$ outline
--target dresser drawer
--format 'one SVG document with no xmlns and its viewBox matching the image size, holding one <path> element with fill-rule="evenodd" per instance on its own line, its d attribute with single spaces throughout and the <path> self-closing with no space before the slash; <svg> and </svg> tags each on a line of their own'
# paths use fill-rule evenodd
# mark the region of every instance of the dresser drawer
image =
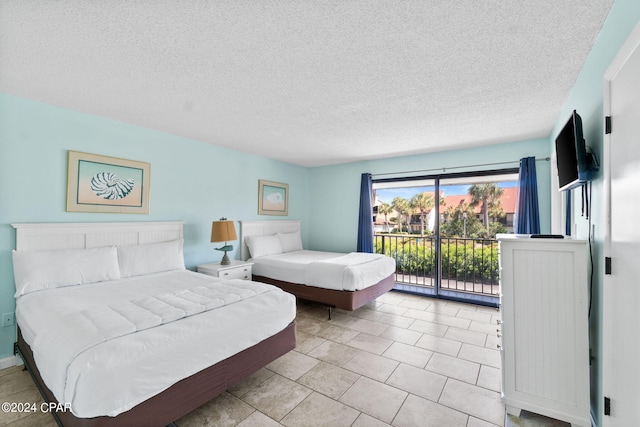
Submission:
<svg viewBox="0 0 640 427">
<path fill-rule="evenodd" d="M 218 278 L 231 279 L 240 279 L 251 280 L 252 274 L 252 269 L 251 265 L 243 266 L 225 269 L 219 270 Z"/>
<path fill-rule="evenodd" d="M 200 273 L 225 279 L 235 279 L 252 280 L 252 263 L 248 262 L 244 262 L 236 260 L 232 260 L 230 265 L 222 265 L 219 263 L 210 263 L 197 266 L 197 271 Z"/>
</svg>

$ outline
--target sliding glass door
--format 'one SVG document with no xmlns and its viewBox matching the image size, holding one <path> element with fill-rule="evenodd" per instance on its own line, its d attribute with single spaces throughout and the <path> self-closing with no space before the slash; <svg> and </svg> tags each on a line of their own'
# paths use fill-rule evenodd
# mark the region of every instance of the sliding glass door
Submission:
<svg viewBox="0 0 640 427">
<path fill-rule="evenodd" d="M 374 183 L 374 231 L 376 252 L 388 255 L 396 259 L 396 283 L 406 290 L 436 295 L 438 286 L 436 262 L 437 242 L 438 206 L 436 194 L 436 180 L 432 179 L 406 181 L 397 181 L 386 183 Z"/>
<path fill-rule="evenodd" d="M 517 170 L 510 169 L 490 172 L 454 174 L 396 179 L 386 179 L 374 180 L 374 228 L 376 253 L 383 253 L 396 259 L 396 288 L 403 291 L 493 305 L 498 303 L 498 263 L 496 234 L 513 232 L 513 219 L 515 212 Z"/>
</svg>

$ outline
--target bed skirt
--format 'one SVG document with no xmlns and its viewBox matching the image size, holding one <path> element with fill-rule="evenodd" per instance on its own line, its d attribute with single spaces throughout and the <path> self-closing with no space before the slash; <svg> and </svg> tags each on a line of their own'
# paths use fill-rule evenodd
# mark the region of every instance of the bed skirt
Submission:
<svg viewBox="0 0 640 427">
<path fill-rule="evenodd" d="M 63 426 L 97 427 L 102 426 L 165 426 L 199 407 L 266 365 L 295 348 L 296 344 L 295 325 L 292 321 L 285 329 L 255 345 L 176 383 L 164 391 L 115 417 L 77 418 L 69 411 L 56 412 L 56 416 Z M 58 403 L 53 394 L 45 385 L 36 366 L 30 346 L 24 341 L 19 327 L 16 347 L 46 402 Z"/>
<path fill-rule="evenodd" d="M 325 304 L 331 307 L 352 311 L 366 304 L 392 289 L 395 285 L 395 272 L 388 277 L 373 285 L 357 291 L 341 291 L 287 282 L 262 276 L 253 275 L 252 280 L 274 285 L 302 299 Z"/>
</svg>

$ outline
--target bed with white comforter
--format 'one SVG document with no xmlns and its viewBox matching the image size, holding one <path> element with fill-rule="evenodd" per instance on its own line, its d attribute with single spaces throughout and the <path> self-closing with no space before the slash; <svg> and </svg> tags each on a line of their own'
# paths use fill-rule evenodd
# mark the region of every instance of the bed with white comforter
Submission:
<svg viewBox="0 0 640 427">
<path fill-rule="evenodd" d="M 45 394 L 71 410 L 74 417 L 67 417 L 65 423 L 85 425 L 86 419 L 96 420 L 96 425 L 102 425 L 111 418 L 114 424 L 148 422 L 149 410 L 173 405 L 172 391 L 179 384 L 194 384 L 197 389 L 181 388 L 176 398 L 187 402 L 184 407 L 169 408 L 156 419 L 166 424 L 196 407 L 188 403 L 199 400 L 204 403 L 228 384 L 227 373 L 238 379 L 250 374 L 254 365 L 290 350 L 295 343 L 292 327 L 296 314 L 295 298 L 277 287 L 252 281 L 221 279 L 185 270 L 181 239 L 161 243 L 50 251 L 13 251 L 13 262 L 16 287 L 16 317 L 18 325 L 18 345 L 30 369 L 36 370 L 34 379 L 46 387 Z M 116 226 L 105 224 L 96 234 L 100 240 Z M 161 223 L 152 227 L 161 239 L 167 237 Z M 56 244 L 61 246 L 58 228 L 51 226 Z M 52 240 L 46 235 L 39 246 L 50 246 Z M 265 345 L 278 346 L 266 356 Z M 77 231 L 74 227 L 68 234 L 76 241 Z M 91 241 L 93 234 L 81 240 Z M 19 234 L 18 242 L 27 239 Z"/>
<path fill-rule="evenodd" d="M 304 250 L 301 237 L 300 221 L 293 220 L 271 221 L 242 221 L 242 258 L 253 263 L 252 272 L 254 280 L 273 284 L 300 298 L 347 310 L 354 310 L 370 302 L 395 286 L 395 259 L 384 255 L 358 252 L 342 253 Z"/>
<path fill-rule="evenodd" d="M 393 274 L 395 270 L 395 262 L 392 258 L 382 255 L 355 252 L 346 254 L 330 252 L 302 250 L 253 258 L 253 273 L 257 276 L 264 276 L 284 281 L 322 288 L 344 291 L 357 291 L 373 285 Z"/>
<path fill-rule="evenodd" d="M 59 402 L 68 403 L 76 417 L 115 416 L 148 399 L 176 382 L 255 344 L 285 328 L 295 318 L 295 301 L 292 296 L 266 284 L 242 280 L 224 280 L 184 270 L 166 272 L 92 284 L 54 289 L 31 293 L 18 298 L 16 313 L 24 338 L 30 345 L 42 377 Z"/>
</svg>

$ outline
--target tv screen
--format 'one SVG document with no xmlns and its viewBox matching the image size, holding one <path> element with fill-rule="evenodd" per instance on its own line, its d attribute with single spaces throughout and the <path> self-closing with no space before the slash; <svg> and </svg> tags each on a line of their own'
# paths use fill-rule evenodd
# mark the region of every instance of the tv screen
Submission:
<svg viewBox="0 0 640 427">
<path fill-rule="evenodd" d="M 581 118 L 574 109 L 571 116 L 556 138 L 556 157 L 560 191 L 569 190 L 579 186 L 588 181 L 590 168 L 588 163 L 585 143 L 583 135 Z"/>
</svg>

